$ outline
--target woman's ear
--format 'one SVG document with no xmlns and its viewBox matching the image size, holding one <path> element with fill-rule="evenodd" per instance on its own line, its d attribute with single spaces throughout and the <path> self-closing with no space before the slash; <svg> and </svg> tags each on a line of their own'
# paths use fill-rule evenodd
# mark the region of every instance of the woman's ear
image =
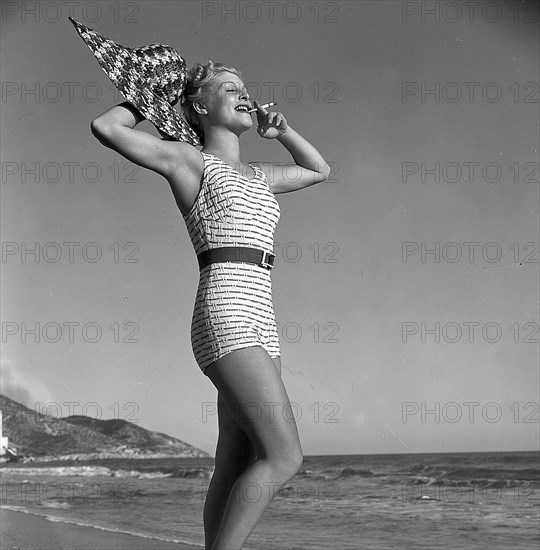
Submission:
<svg viewBox="0 0 540 550">
<path fill-rule="evenodd" d="M 207 114 L 207 110 L 206 109 L 203 105 L 198 102 L 195 102 L 193 105 L 194 110 L 199 114 Z"/>
</svg>

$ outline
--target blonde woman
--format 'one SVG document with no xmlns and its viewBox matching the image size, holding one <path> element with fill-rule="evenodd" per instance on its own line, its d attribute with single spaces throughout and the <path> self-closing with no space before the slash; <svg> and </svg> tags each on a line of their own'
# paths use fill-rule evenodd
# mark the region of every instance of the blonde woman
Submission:
<svg viewBox="0 0 540 550">
<path fill-rule="evenodd" d="M 71 20 L 112 81 L 129 100 L 106 111 L 91 122 L 91 130 L 100 142 L 138 165 L 156 172 L 166 178 L 185 223 L 199 261 L 200 274 L 191 327 L 191 341 L 196 362 L 218 391 L 218 416 L 219 432 L 214 471 L 204 506 L 205 550 L 240 550 L 276 492 L 299 471 L 303 458 L 297 427 L 290 414 L 290 402 L 281 377 L 280 348 L 271 293 L 274 231 L 281 213 L 274 195 L 298 190 L 326 180 L 330 169 L 318 151 L 289 125 L 281 112 L 269 112 L 256 101 L 251 100 L 238 70 L 216 63 L 196 64 L 187 74 L 183 58 L 169 46 L 154 45 L 130 50 Z M 290 153 L 294 162 L 288 165 L 241 162 L 239 137 L 254 125 L 252 112 L 256 112 L 258 136 L 265 139 L 277 139 Z M 148 117 L 166 139 L 160 139 L 135 127 Z M 171 106 L 181 99 L 181 114 Z"/>
</svg>

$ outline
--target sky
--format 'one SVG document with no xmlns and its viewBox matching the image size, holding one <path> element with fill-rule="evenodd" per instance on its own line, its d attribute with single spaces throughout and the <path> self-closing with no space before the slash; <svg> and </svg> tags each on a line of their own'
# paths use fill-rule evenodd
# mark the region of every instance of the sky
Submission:
<svg viewBox="0 0 540 550">
<path fill-rule="evenodd" d="M 280 337 L 284 383 L 293 407 L 277 412 L 296 419 L 305 455 L 537 450 L 538 446 L 538 321 L 538 98 L 539 65 L 538 8 L 534 2 L 416 2 L 385 1 L 287 2 L 3 2 L 1 30 L 2 280 L 2 392 L 39 412 L 55 415 L 86 414 L 95 418 L 123 418 L 151 430 L 167 433 L 213 454 L 217 439 L 216 390 L 194 361 L 189 334 L 198 276 L 195 253 L 167 182 L 155 173 L 133 166 L 90 134 L 91 120 L 122 100 L 67 18 L 71 17 L 130 48 L 157 42 L 175 47 L 190 65 L 210 59 L 239 68 L 252 100 L 275 101 L 291 126 L 313 144 L 333 169 L 329 180 L 298 192 L 277 195 L 282 215 L 275 234 L 276 265 L 272 272 L 273 297 Z M 241 137 L 241 161 L 291 162 L 291 156 L 279 142 L 259 138 L 255 125 Z M 158 135 L 146 120 L 139 128 Z"/>
</svg>

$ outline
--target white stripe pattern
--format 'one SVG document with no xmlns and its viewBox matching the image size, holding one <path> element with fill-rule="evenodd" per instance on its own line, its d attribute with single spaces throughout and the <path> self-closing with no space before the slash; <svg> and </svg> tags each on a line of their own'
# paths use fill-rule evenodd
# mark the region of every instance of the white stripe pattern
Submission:
<svg viewBox="0 0 540 550">
<path fill-rule="evenodd" d="M 271 357 L 280 357 L 280 348 L 272 300 L 270 271 L 254 264 L 231 262 L 212 263 L 201 270 L 191 326 L 191 339 L 194 355 L 203 373 L 210 364 L 230 351 L 261 344 Z M 204 169 L 200 191 L 190 211 L 184 218 L 196 255 L 207 249 L 225 246 L 247 246 L 272 251 L 275 231 L 280 215 L 279 205 L 270 189 L 265 174 L 257 167 L 251 165 L 256 175 L 250 180 L 216 156 L 201 151 L 204 162 Z"/>
</svg>

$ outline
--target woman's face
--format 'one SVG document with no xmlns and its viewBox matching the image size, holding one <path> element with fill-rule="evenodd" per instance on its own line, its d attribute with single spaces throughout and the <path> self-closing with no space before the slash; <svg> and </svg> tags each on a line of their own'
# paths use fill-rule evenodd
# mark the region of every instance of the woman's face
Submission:
<svg viewBox="0 0 540 550">
<path fill-rule="evenodd" d="M 204 104 L 207 111 L 206 119 L 209 124 L 225 126 L 236 133 L 245 131 L 253 125 L 252 115 L 246 111 L 252 108 L 252 104 L 249 100 L 249 95 L 241 79 L 235 74 L 228 72 L 223 72 L 218 74 L 214 80 L 210 83 L 211 88 L 208 96 Z"/>
</svg>

